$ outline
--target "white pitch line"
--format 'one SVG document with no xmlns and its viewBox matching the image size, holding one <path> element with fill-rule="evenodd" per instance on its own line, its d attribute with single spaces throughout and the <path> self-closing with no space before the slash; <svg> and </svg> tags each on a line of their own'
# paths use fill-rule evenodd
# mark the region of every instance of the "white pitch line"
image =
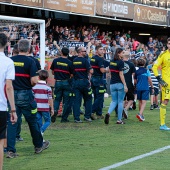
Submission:
<svg viewBox="0 0 170 170">
<path fill-rule="evenodd" d="M 168 149 L 170 149 L 170 145 L 166 146 L 162 148 L 159 148 L 159 149 L 149 152 L 145 154 L 140 155 L 126 160 L 118 163 L 116 163 L 112 165 L 99 169 L 100 170 L 108 170 L 116 168 L 121 166 L 135 161 L 141 159 L 155 154 L 158 153 L 162 152 Z"/>
</svg>

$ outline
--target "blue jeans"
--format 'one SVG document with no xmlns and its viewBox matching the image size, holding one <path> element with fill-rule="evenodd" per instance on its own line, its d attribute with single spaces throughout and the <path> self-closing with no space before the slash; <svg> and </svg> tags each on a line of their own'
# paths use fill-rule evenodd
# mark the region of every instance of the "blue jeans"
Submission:
<svg viewBox="0 0 170 170">
<path fill-rule="evenodd" d="M 97 113 L 95 114 L 101 116 L 102 114 L 103 105 L 104 99 L 105 88 L 103 78 L 101 77 L 92 77 L 91 81 L 93 93 L 94 95 L 94 102 L 92 106 L 92 113 Z"/>
<path fill-rule="evenodd" d="M 60 103 L 62 100 L 63 98 L 63 107 L 62 120 L 67 120 L 67 119 L 69 115 L 70 109 L 71 95 L 72 97 L 71 87 L 68 80 L 64 81 L 56 81 L 55 85 L 54 96 L 55 94 L 54 107 L 55 112 L 58 112 L 59 107 Z"/>
<path fill-rule="evenodd" d="M 15 145 L 16 143 L 16 135 L 18 124 L 21 118 L 22 114 L 23 114 L 27 122 L 28 123 L 32 138 L 33 145 L 38 148 L 42 147 L 43 143 L 43 139 L 39 128 L 38 125 L 36 117 L 36 109 L 37 105 L 34 99 L 34 97 L 32 91 L 33 90 L 14 90 L 14 94 L 16 109 L 16 114 L 17 112 L 18 119 L 17 123 L 13 124 L 12 125 L 11 121 L 8 122 L 7 133 L 7 150 L 15 153 L 16 151 Z"/>
<path fill-rule="evenodd" d="M 80 120 L 80 110 L 82 98 L 83 96 L 85 108 L 85 113 L 84 117 L 86 118 L 90 118 L 92 111 L 92 92 L 89 81 L 85 79 L 83 80 L 75 80 L 74 87 L 75 98 L 74 102 L 73 107 L 74 120 Z"/>
<path fill-rule="evenodd" d="M 36 117 L 37 115 L 37 121 L 41 132 L 44 133 L 45 130 L 50 126 L 51 122 L 51 117 L 49 112 L 38 111 Z M 43 122 L 43 118 L 44 120 L 44 125 Z"/>
<path fill-rule="evenodd" d="M 125 94 L 124 89 L 124 85 L 121 83 L 115 83 L 117 84 L 112 84 L 110 85 L 110 89 L 111 93 L 112 101 L 110 104 L 108 111 L 109 114 L 111 114 L 118 104 L 118 120 L 121 120 L 122 119 L 123 105 L 124 98 Z"/>
</svg>

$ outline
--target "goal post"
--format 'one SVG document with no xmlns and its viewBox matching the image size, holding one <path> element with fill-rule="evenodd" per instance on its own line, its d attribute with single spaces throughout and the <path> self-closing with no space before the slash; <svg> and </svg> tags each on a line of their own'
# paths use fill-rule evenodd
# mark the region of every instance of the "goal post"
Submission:
<svg viewBox="0 0 170 170">
<path fill-rule="evenodd" d="M 3 20 L 13 21 L 20 22 L 28 23 L 39 24 L 40 26 L 40 59 L 41 69 L 44 69 L 45 65 L 45 20 L 38 19 L 24 18 L 20 17 L 16 17 L 6 16 L 0 15 L 0 21 Z"/>
</svg>

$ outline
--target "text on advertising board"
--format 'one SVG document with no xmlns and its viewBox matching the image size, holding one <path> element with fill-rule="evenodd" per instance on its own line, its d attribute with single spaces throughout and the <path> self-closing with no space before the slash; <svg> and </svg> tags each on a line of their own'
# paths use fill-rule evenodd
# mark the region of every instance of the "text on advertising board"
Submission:
<svg viewBox="0 0 170 170">
<path fill-rule="evenodd" d="M 113 0 L 96 0 L 96 14 L 101 15 L 108 16 L 112 16 L 110 17 L 114 16 L 117 17 L 133 19 L 134 15 L 131 11 L 135 10 L 134 9 L 134 4 L 132 4 L 124 2 Z"/>
<path fill-rule="evenodd" d="M 94 10 L 95 0 L 44 0 L 44 8 L 52 9 L 57 10 L 67 11 L 72 12 L 85 14 L 90 15 L 94 15 Z"/>
<path fill-rule="evenodd" d="M 167 11 L 165 10 L 160 9 L 152 8 L 136 5 L 135 4 L 134 13 L 134 20 L 138 22 L 143 22 L 157 24 L 167 24 Z"/>
</svg>

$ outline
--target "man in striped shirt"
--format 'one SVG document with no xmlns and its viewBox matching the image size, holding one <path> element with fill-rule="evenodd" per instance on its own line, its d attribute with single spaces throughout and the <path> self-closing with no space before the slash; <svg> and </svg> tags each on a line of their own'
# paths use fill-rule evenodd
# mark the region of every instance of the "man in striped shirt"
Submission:
<svg viewBox="0 0 170 170">
<path fill-rule="evenodd" d="M 48 80 L 49 75 L 47 71 L 45 70 L 41 70 L 39 73 L 39 80 L 37 84 L 33 87 L 33 91 L 35 96 L 35 99 L 37 103 L 37 121 L 39 125 L 41 133 L 43 134 L 48 127 L 49 127 L 51 123 L 50 109 L 51 107 L 51 115 L 55 114 L 54 113 L 53 102 L 52 96 L 52 92 L 51 87 L 47 86 L 46 83 L 47 78 Z M 44 120 L 44 125 L 43 122 L 43 118 Z"/>
</svg>

